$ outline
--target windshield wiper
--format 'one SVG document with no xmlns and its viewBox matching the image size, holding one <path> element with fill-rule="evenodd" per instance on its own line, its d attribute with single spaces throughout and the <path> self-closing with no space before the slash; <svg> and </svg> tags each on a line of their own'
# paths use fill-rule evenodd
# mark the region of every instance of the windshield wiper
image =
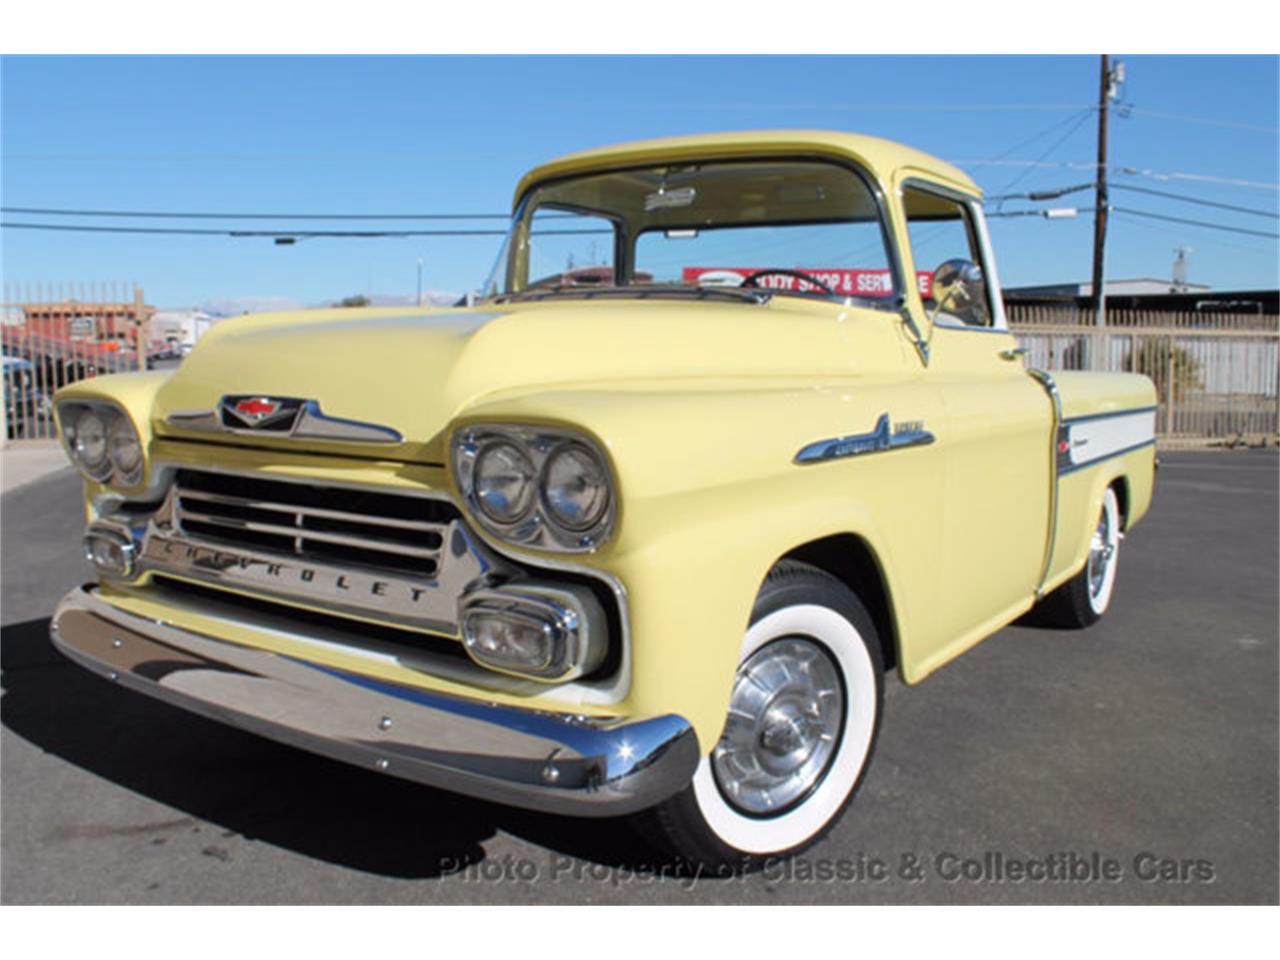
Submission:
<svg viewBox="0 0 1280 960">
<path fill-rule="evenodd" d="M 535 301 L 552 298 L 593 299 L 727 299 L 737 302 L 766 303 L 777 291 L 755 288 L 727 287 L 691 287 L 680 285 L 593 286 L 565 284 L 537 288 L 513 293 L 501 294 L 493 298 L 495 302 Z"/>
</svg>

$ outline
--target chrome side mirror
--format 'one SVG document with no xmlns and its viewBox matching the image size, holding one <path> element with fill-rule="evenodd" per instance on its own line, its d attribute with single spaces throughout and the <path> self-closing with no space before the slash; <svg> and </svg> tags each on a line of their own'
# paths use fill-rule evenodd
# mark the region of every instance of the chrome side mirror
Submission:
<svg viewBox="0 0 1280 960">
<path fill-rule="evenodd" d="M 931 322 L 941 313 L 947 313 L 969 325 L 988 326 L 985 279 L 981 267 L 965 259 L 951 259 L 940 265 L 934 273 L 932 284 L 932 295 L 935 305 L 930 315 Z"/>
</svg>

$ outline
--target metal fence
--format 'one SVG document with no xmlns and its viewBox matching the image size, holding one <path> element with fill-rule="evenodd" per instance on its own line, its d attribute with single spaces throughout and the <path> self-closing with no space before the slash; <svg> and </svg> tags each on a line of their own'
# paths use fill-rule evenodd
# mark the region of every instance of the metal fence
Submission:
<svg viewBox="0 0 1280 960">
<path fill-rule="evenodd" d="M 1161 445 L 1247 444 L 1274 443 L 1280 436 L 1280 317 L 1272 315 L 1186 313 L 1122 310 L 1108 310 L 1105 327 L 1097 327 L 1095 312 L 1070 306 L 1010 304 L 1006 308 L 1012 328 L 1027 351 L 1027 365 L 1049 370 L 1100 370 L 1144 373 L 1155 382 L 1158 396 L 1157 432 Z"/>
<path fill-rule="evenodd" d="M 55 437 L 51 400 L 54 392 L 66 384 L 102 374 L 138 370 L 140 355 L 145 359 L 144 328 L 154 309 L 145 305 L 141 289 L 128 283 L 35 285 L 5 284 L 0 305 L 0 348 L 3 354 L 3 440 Z"/>
</svg>

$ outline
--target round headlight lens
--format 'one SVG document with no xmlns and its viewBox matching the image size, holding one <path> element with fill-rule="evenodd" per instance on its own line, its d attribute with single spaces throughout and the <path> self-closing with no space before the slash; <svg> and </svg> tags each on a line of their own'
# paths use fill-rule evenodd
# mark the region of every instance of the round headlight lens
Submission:
<svg viewBox="0 0 1280 960">
<path fill-rule="evenodd" d="M 608 508 L 610 495 L 607 473 L 603 465 L 591 450 L 579 444 L 571 443 L 562 446 L 551 454 L 546 463 L 543 474 L 542 495 L 548 518 L 561 527 L 573 531 L 585 531 L 598 524 Z"/>
<path fill-rule="evenodd" d="M 528 456 L 519 448 L 509 442 L 496 442 L 481 450 L 475 461 L 472 483 L 475 498 L 481 509 L 489 518 L 500 524 L 511 524 L 523 519 L 529 512 L 534 500 L 534 468 Z"/>
<path fill-rule="evenodd" d="M 102 418 L 92 410 L 86 410 L 75 419 L 72 448 L 84 471 L 98 479 L 103 475 L 104 469 L 109 470 L 108 457 L 107 430 Z"/>
<path fill-rule="evenodd" d="M 127 483 L 133 483 L 138 480 L 143 457 L 141 445 L 136 432 L 126 416 L 118 416 L 112 422 L 107 433 L 107 443 L 110 459 L 118 472 L 121 480 Z"/>
</svg>

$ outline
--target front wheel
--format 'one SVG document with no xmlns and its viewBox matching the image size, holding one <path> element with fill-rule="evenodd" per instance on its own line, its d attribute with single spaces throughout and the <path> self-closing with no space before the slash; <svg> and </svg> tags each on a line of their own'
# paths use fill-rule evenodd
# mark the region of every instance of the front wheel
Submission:
<svg viewBox="0 0 1280 960">
<path fill-rule="evenodd" d="M 757 600 L 742 646 L 722 736 L 711 752 L 703 757 L 688 788 L 645 815 L 652 833 L 681 861 L 717 868 L 747 868 L 767 858 L 794 853 L 818 840 L 839 817 L 857 788 L 871 756 L 879 726 L 883 696 L 882 658 L 874 624 L 856 595 L 834 578 L 802 563 L 783 562 L 769 576 Z"/>
</svg>

